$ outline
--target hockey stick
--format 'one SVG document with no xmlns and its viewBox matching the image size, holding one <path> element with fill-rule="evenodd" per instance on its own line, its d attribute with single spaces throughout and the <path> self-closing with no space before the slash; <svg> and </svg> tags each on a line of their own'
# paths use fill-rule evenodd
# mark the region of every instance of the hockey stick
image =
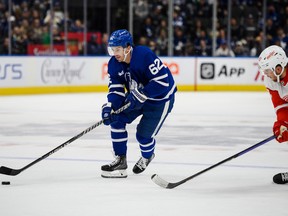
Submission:
<svg viewBox="0 0 288 216">
<path fill-rule="evenodd" d="M 17 175 L 28 168 L 41 161 L 49 156 L 53 154 L 67 145 L 71 143 L 89 132 L 103 123 L 103 119 L 88 128 L 77 135 L 73 137 L 67 141 L 50 151 L 34 161 L 30 163 L 24 167 L 20 169 L 14 169 L 3 166 L 0 167 L 0 173 L 3 174 L 13 176 Z M 115 114 L 119 114 L 130 106 L 130 103 L 125 104 L 125 105 L 114 112 L 112 113 Z"/>
<path fill-rule="evenodd" d="M 224 163 L 240 156 L 262 145 L 270 141 L 276 137 L 273 135 L 264 140 L 244 150 L 238 153 L 215 164 L 199 172 L 180 181 L 173 183 L 171 183 L 161 178 L 156 174 L 153 174 L 151 177 L 152 181 L 158 185 L 164 188 L 171 189 L 176 187 L 196 177 L 201 174 L 218 166 Z"/>
</svg>

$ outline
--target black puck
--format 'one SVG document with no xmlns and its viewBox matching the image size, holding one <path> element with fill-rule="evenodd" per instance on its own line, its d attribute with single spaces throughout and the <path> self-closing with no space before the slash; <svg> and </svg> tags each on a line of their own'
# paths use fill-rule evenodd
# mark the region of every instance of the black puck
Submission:
<svg viewBox="0 0 288 216">
<path fill-rule="evenodd" d="M 10 185 L 10 181 L 2 181 L 2 185 Z"/>
</svg>

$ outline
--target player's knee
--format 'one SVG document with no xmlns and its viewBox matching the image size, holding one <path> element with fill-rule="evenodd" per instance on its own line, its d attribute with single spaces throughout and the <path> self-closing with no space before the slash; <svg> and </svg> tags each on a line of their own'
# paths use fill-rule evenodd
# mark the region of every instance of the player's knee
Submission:
<svg viewBox="0 0 288 216">
<path fill-rule="evenodd" d="M 136 134 L 136 138 L 139 143 L 144 144 L 152 142 L 153 138 L 149 137 L 146 137 L 142 136 L 137 133 Z"/>
<path fill-rule="evenodd" d="M 116 129 L 121 129 L 126 127 L 126 124 L 120 121 L 115 121 L 110 124 L 111 128 Z"/>
</svg>

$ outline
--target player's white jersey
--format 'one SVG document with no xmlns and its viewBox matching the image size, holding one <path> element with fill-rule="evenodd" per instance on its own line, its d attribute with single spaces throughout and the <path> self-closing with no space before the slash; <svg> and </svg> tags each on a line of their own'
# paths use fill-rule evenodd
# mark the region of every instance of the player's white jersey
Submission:
<svg viewBox="0 0 288 216">
<path fill-rule="evenodd" d="M 284 79 L 279 82 L 275 82 L 269 78 L 270 77 L 265 76 L 264 81 L 266 87 L 269 91 L 277 116 L 278 120 L 281 119 L 287 119 L 288 113 L 288 74 Z"/>
</svg>

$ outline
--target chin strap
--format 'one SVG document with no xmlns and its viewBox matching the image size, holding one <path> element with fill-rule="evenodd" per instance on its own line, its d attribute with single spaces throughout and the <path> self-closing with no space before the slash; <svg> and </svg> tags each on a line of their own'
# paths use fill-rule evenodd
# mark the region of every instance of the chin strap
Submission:
<svg viewBox="0 0 288 216">
<path fill-rule="evenodd" d="M 132 46 L 131 47 L 130 50 L 127 51 L 127 48 L 124 48 L 124 58 L 122 62 L 125 62 L 128 55 L 131 52 L 132 53 L 132 50 L 133 50 Z M 127 52 L 126 51 L 127 51 Z"/>
<path fill-rule="evenodd" d="M 278 76 L 274 70 L 273 72 L 274 74 L 277 78 L 277 82 L 280 82 L 280 78 L 283 73 L 285 69 L 285 67 L 282 67 L 282 70 L 280 74 Z"/>
</svg>

